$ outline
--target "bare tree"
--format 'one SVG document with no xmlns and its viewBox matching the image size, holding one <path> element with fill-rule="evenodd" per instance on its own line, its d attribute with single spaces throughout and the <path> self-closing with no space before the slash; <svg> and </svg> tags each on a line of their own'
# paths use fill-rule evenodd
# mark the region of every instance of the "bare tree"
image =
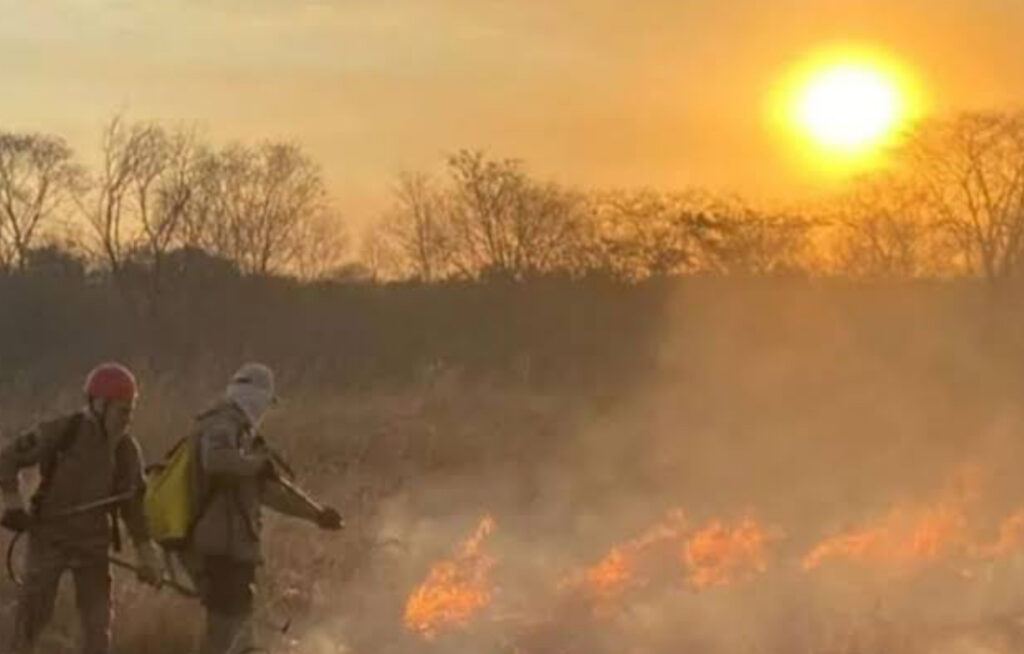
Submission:
<svg viewBox="0 0 1024 654">
<path fill-rule="evenodd" d="M 308 251 L 306 240 L 313 234 L 312 223 L 331 214 L 319 167 L 297 146 L 291 144 L 265 143 L 256 147 L 234 145 L 220 152 L 205 152 L 198 162 L 197 197 L 190 211 L 185 230 L 187 242 L 232 260 L 247 274 L 271 274 L 291 272 Z"/>
<path fill-rule="evenodd" d="M 435 281 L 450 275 L 453 255 L 452 228 L 446 208 L 446 198 L 426 174 L 402 173 L 394 190 L 394 205 L 385 216 L 375 237 L 377 247 L 389 247 L 394 258 L 405 274 L 426 282 Z"/>
<path fill-rule="evenodd" d="M 518 239 L 523 243 L 521 261 L 525 270 L 550 273 L 577 275 L 588 272 L 592 265 L 596 233 L 586 200 L 585 195 L 552 183 L 533 183 L 528 190 L 522 208 L 524 215 L 533 219 L 522 221 Z"/>
<path fill-rule="evenodd" d="M 486 270 L 495 271 L 510 270 L 512 266 L 513 248 L 511 229 L 511 213 L 516 196 L 527 183 L 519 162 L 510 160 L 500 161 L 486 160 L 481 152 L 462 151 L 448 158 L 448 166 L 451 177 L 450 204 L 451 236 L 455 244 L 453 264 L 459 272 L 468 277 L 473 277 Z"/>
<path fill-rule="evenodd" d="M 192 202 L 198 167 L 199 146 L 194 131 L 183 129 L 168 129 L 156 123 L 141 122 L 129 123 L 116 116 L 105 129 L 102 142 L 102 166 L 93 182 L 91 192 L 83 206 L 95 247 L 118 282 L 124 282 L 124 271 L 129 263 L 149 281 L 148 298 L 155 303 L 162 290 L 165 260 L 172 251 L 185 245 L 185 224 Z"/>
<path fill-rule="evenodd" d="M 813 248 L 811 237 L 812 231 L 819 226 L 818 222 L 798 213 L 774 211 L 756 208 L 743 199 L 730 197 L 710 200 L 708 208 L 703 210 L 703 228 L 699 233 L 699 240 L 709 269 L 728 274 L 762 275 L 811 271 L 810 254 Z"/>
<path fill-rule="evenodd" d="M 920 126 L 909 138 L 902 154 L 912 180 L 920 189 L 938 225 L 949 234 L 958 246 L 960 254 L 970 270 L 992 281 L 1004 279 L 1019 272 L 1024 254 L 1024 112 L 1011 113 L 974 113 L 933 121 Z"/>
<path fill-rule="evenodd" d="M 957 272 L 947 240 L 930 213 L 928 198 L 923 190 L 891 174 L 881 174 L 860 181 L 845 197 L 838 198 L 829 214 L 835 228 L 831 244 L 834 272 L 855 277 L 902 279 Z"/>
<path fill-rule="evenodd" d="M 616 277 L 631 280 L 677 275 L 698 270 L 707 265 L 705 244 L 714 226 L 708 215 L 705 200 L 693 194 L 672 194 L 646 190 L 636 191 L 620 191 L 595 195 L 591 200 L 592 214 L 597 225 L 598 268 Z"/>
<path fill-rule="evenodd" d="M 398 269 L 398 274 L 428 282 L 452 277 L 473 278 L 492 276 L 515 279 L 556 272 L 578 272 L 585 268 L 583 253 L 587 223 L 582 200 L 579 195 L 553 184 L 542 184 L 529 177 L 516 160 L 490 160 L 480 152 L 462 151 L 448 158 L 448 176 L 441 184 L 422 174 L 402 174 L 395 188 L 393 206 L 374 230 L 370 242 L 374 258 Z M 372 253 L 364 247 L 364 256 Z"/>
<path fill-rule="evenodd" d="M 367 227 L 363 232 L 360 240 L 359 253 L 359 260 L 368 271 L 370 278 L 374 281 L 383 281 L 401 279 L 409 276 L 411 269 L 405 256 L 396 246 L 390 230 L 390 226 L 385 222 L 378 222 Z"/>
<path fill-rule="evenodd" d="M 299 223 L 295 237 L 292 271 L 302 280 L 312 280 L 335 279 L 345 270 L 351 273 L 345 258 L 348 251 L 348 239 L 344 225 L 338 213 L 328 208 L 323 209 L 307 216 Z"/>
<path fill-rule="evenodd" d="M 537 183 L 527 175 L 517 160 L 489 160 L 480 152 L 462 151 L 448 158 L 448 168 L 450 181 L 445 208 L 450 239 L 452 265 L 457 272 L 469 277 L 485 274 L 520 279 L 527 276 L 562 269 L 575 245 L 581 228 L 578 198 L 554 185 Z"/>
<path fill-rule="evenodd" d="M 162 278 L 164 260 L 171 251 L 185 245 L 184 234 L 185 224 L 193 199 L 198 168 L 198 151 L 194 132 L 182 130 L 170 131 L 152 124 L 140 133 L 138 165 L 131 181 L 134 197 L 134 210 L 138 218 L 139 234 L 136 247 L 151 266 L 155 292 L 159 292 Z"/>
<path fill-rule="evenodd" d="M 31 250 L 36 246 L 40 234 L 57 218 L 60 211 L 68 206 L 82 187 L 83 170 L 74 160 L 73 152 L 63 139 L 49 135 L 0 132 L 0 267 L 22 269 L 27 264 Z"/>
<path fill-rule="evenodd" d="M 153 155 L 150 151 L 154 141 L 153 126 L 144 124 L 127 125 L 121 117 L 115 117 L 105 128 L 101 144 L 102 164 L 97 176 L 92 185 L 92 192 L 82 203 L 83 211 L 93 234 L 95 243 L 115 279 L 120 280 L 123 269 L 136 244 L 138 225 L 134 224 L 132 208 L 133 194 L 138 192 L 139 180 L 149 178 L 148 167 Z"/>
</svg>

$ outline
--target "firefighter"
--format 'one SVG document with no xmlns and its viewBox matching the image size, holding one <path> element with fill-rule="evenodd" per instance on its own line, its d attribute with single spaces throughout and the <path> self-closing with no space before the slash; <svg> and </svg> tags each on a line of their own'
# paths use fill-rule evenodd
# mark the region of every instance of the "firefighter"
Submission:
<svg viewBox="0 0 1024 654">
<path fill-rule="evenodd" d="M 126 367 L 108 362 L 90 371 L 85 386 L 85 406 L 79 411 L 40 424 L 0 448 L 0 489 L 4 505 L 0 525 L 14 532 L 27 532 L 27 563 L 17 602 L 7 651 L 17 654 L 29 653 L 51 617 L 61 576 L 68 570 L 72 574 L 85 654 L 108 654 L 110 646 L 112 614 L 110 565 L 107 557 L 111 546 L 119 546 L 118 513 L 125 523 L 137 553 L 139 580 L 158 586 L 161 575 L 156 549 L 148 536 L 142 503 L 145 487 L 141 447 L 128 432 L 138 396 L 136 379 Z M 24 503 L 19 482 L 19 472 L 37 466 L 41 480 L 29 506 Z"/>
<path fill-rule="evenodd" d="M 276 402 L 273 371 L 261 363 L 246 363 L 232 377 L 223 400 L 198 417 L 194 436 L 199 459 L 196 497 L 202 499 L 186 549 L 185 563 L 199 591 L 207 615 L 201 654 L 237 654 L 253 649 L 252 622 L 256 570 L 261 561 L 261 507 L 266 506 L 280 513 L 306 520 L 328 531 L 342 528 L 342 519 L 335 509 L 323 506 L 310 498 L 292 483 L 257 430 L 265 414 Z"/>
</svg>

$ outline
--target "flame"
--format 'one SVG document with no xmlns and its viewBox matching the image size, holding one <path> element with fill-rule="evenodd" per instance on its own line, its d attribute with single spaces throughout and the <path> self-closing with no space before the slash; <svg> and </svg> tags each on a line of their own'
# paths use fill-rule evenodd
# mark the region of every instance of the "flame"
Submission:
<svg viewBox="0 0 1024 654">
<path fill-rule="evenodd" d="M 766 530 L 752 517 L 744 517 L 737 526 L 731 528 L 719 520 L 714 520 L 687 540 L 683 549 L 683 558 L 689 569 L 687 580 L 690 586 L 699 591 L 747 580 L 768 570 L 766 547 L 783 536 L 780 530 Z"/>
<path fill-rule="evenodd" d="M 653 527 L 637 538 L 615 547 L 601 560 L 578 576 L 568 586 L 578 589 L 582 587 L 593 605 L 594 613 L 599 616 L 608 614 L 627 591 L 647 586 L 651 582 L 652 574 L 645 575 L 638 569 L 643 561 L 653 559 L 652 548 L 668 543 L 674 548 L 681 548 L 683 560 L 689 569 L 686 580 L 691 587 L 698 590 L 727 585 L 751 578 L 767 569 L 767 550 L 772 543 L 782 537 L 782 530 L 765 528 L 754 518 L 747 516 L 731 527 L 720 520 L 711 520 L 707 526 L 688 536 L 686 520 L 681 511 L 674 511 L 662 522 Z"/>
<path fill-rule="evenodd" d="M 815 570 L 831 560 L 843 560 L 863 566 L 880 566 L 903 572 L 910 571 L 971 549 L 971 536 L 969 532 L 968 508 L 979 496 L 977 470 L 967 467 L 956 476 L 949 490 L 934 505 L 915 508 L 895 507 L 881 520 L 829 538 L 815 546 L 803 559 L 802 566 L 805 571 Z"/>
<path fill-rule="evenodd" d="M 593 598 L 601 602 L 611 601 L 621 595 L 633 579 L 632 560 L 622 549 L 615 547 L 601 561 L 584 572 L 585 583 Z"/>
<path fill-rule="evenodd" d="M 696 529 L 690 528 L 682 512 L 677 509 L 637 537 L 614 546 L 594 564 L 564 578 L 553 595 L 541 597 L 543 610 L 532 597 L 524 612 L 512 614 L 518 630 L 514 645 L 516 652 L 560 652 L 593 651 L 589 644 L 599 620 L 617 617 L 635 591 L 643 591 L 645 600 L 668 585 L 682 583 L 697 592 L 749 581 L 768 571 L 774 543 L 786 536 L 780 528 L 765 525 L 749 515 L 735 521 L 713 518 Z M 971 531 L 981 518 L 972 512 L 979 497 L 976 471 L 967 468 L 934 501 L 918 504 L 897 504 L 873 520 L 819 542 L 798 562 L 806 572 L 839 561 L 904 573 L 935 564 L 949 565 L 967 578 L 976 578 L 972 567 L 1013 554 L 1024 545 L 1024 508 L 1003 519 L 997 536 L 987 543 Z M 433 566 L 424 582 L 409 595 L 405 609 L 405 627 L 431 641 L 444 631 L 465 626 L 492 601 L 493 587 L 489 580 L 496 561 L 483 550 L 485 541 L 495 528 L 494 519 L 486 515 L 469 538 L 459 545 L 452 557 Z M 685 565 L 683 576 L 664 574 L 672 563 Z"/>
<path fill-rule="evenodd" d="M 496 524 L 492 516 L 485 516 L 480 522 L 473 535 L 463 542 L 452 559 L 440 562 L 433 566 L 426 580 L 410 594 L 406 604 L 404 620 L 406 627 L 431 641 L 445 628 L 466 626 L 475 614 L 490 603 L 492 594 L 489 579 L 495 560 L 481 550 L 483 542 L 495 528 Z"/>
<path fill-rule="evenodd" d="M 637 567 L 644 555 L 657 545 L 681 539 L 686 527 L 686 520 L 682 511 L 674 510 L 669 512 L 664 520 L 652 527 L 636 538 L 623 544 L 613 547 L 599 562 L 562 584 L 563 589 L 582 590 L 592 604 L 595 615 L 607 615 L 620 597 L 630 589 L 646 585 L 649 580 L 638 574 Z"/>
<path fill-rule="evenodd" d="M 940 506 L 923 512 L 916 516 L 899 509 L 894 510 L 879 523 L 867 526 L 830 538 L 819 544 L 803 559 L 804 570 L 812 570 L 820 567 L 829 560 L 844 559 L 863 566 L 882 565 L 900 569 L 905 569 L 932 562 L 966 543 L 966 520 L 964 515 L 953 507 Z"/>
</svg>

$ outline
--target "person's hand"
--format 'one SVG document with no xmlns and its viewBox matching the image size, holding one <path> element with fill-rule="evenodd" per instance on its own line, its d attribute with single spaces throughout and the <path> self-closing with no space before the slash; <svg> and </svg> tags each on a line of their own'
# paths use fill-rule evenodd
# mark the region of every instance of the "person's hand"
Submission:
<svg viewBox="0 0 1024 654">
<path fill-rule="evenodd" d="M 137 566 L 136 575 L 139 581 L 148 585 L 159 588 L 162 582 L 162 570 L 155 547 L 150 541 L 139 546 L 137 552 Z"/>
<path fill-rule="evenodd" d="M 26 531 L 30 528 L 32 522 L 32 518 L 24 508 L 18 507 L 6 509 L 0 517 L 0 526 L 1 526 L 13 532 L 20 533 Z"/>
<path fill-rule="evenodd" d="M 343 528 L 344 524 L 343 520 L 338 511 L 330 507 L 324 507 L 319 512 L 316 519 L 316 523 L 321 529 L 333 531 L 339 530 Z"/>
</svg>

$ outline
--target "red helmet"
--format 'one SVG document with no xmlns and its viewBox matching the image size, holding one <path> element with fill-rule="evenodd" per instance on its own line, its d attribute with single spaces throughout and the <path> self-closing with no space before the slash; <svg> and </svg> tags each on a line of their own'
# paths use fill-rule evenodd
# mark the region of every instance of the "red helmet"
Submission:
<svg viewBox="0 0 1024 654">
<path fill-rule="evenodd" d="M 134 400 L 138 392 L 137 382 L 132 372 L 122 365 L 114 363 L 105 363 L 96 367 L 89 373 L 85 386 L 85 392 L 88 399 L 101 398 L 109 400 L 130 402 Z"/>
</svg>

